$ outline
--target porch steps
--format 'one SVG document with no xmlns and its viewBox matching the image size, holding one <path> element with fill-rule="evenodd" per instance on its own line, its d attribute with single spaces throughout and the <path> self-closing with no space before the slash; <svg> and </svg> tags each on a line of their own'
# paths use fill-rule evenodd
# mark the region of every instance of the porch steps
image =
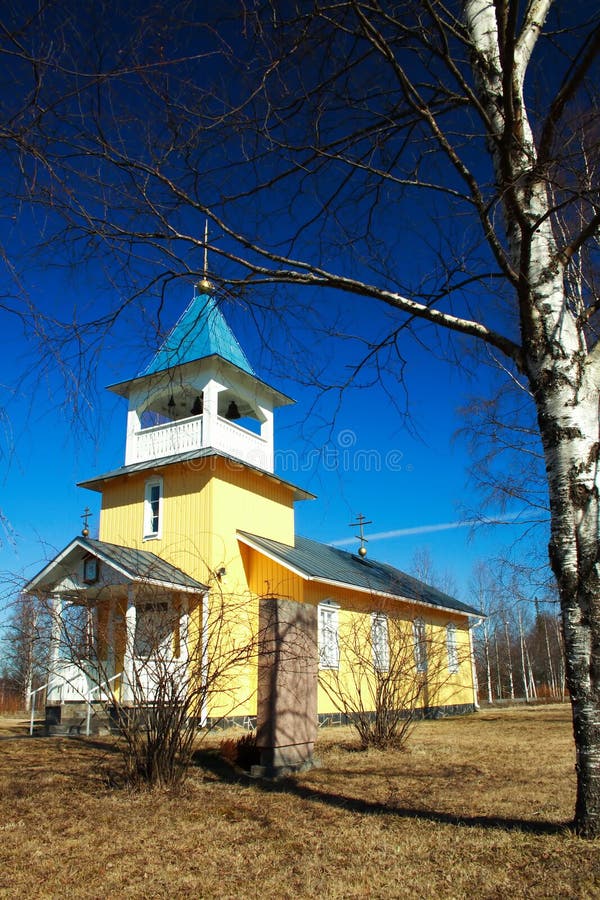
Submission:
<svg viewBox="0 0 600 900">
<path fill-rule="evenodd" d="M 43 728 L 43 733 L 49 736 L 70 736 L 85 735 L 88 721 L 88 706 L 83 703 L 69 703 L 68 706 L 47 706 L 45 721 Z M 115 732 L 114 724 L 105 709 L 101 707 L 95 707 L 90 718 L 90 735 L 106 735 Z"/>
</svg>

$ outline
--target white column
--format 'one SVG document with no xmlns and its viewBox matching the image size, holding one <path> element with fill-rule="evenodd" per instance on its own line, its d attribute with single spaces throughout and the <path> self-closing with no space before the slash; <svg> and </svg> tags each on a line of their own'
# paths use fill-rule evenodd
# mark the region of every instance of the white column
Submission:
<svg viewBox="0 0 600 900">
<path fill-rule="evenodd" d="M 208 665 L 209 616 L 209 596 L 208 592 L 201 596 L 201 650 L 202 658 L 201 662 L 202 694 L 201 719 L 200 723 L 203 728 L 206 724 L 208 711 L 208 680 L 209 676 Z"/>
<path fill-rule="evenodd" d="M 84 662 L 91 663 L 94 668 L 98 668 L 98 651 L 99 647 L 98 642 L 98 607 L 96 602 L 93 607 L 86 606 L 86 657 Z"/>
<path fill-rule="evenodd" d="M 189 649 L 188 645 L 189 631 L 189 599 L 187 594 L 182 594 L 180 601 L 179 643 L 180 653 L 180 662 L 187 662 L 189 659 Z"/>
<path fill-rule="evenodd" d="M 47 692 L 47 702 L 59 702 L 61 698 L 61 685 L 57 683 L 58 679 L 60 655 L 60 649 L 62 630 L 62 599 L 60 595 L 56 595 L 51 598 L 51 632 L 49 653 L 48 674 L 48 679 L 50 686 Z"/>
<path fill-rule="evenodd" d="M 135 594 L 134 585 L 130 584 L 128 588 L 128 595 L 126 616 L 125 620 L 126 632 L 126 639 L 125 646 L 122 701 L 132 703 L 135 698 L 135 681 L 134 648 L 136 624 L 136 617 Z"/>
<path fill-rule="evenodd" d="M 202 447 L 215 447 L 218 408 L 218 395 L 217 384 L 212 378 L 204 388 L 203 393 Z"/>
<path fill-rule="evenodd" d="M 127 429 L 125 459 L 125 465 L 129 465 L 138 461 L 138 447 L 137 434 L 140 429 L 140 420 L 136 408 L 140 399 L 138 392 L 134 392 L 130 397 L 127 421 Z"/>
<path fill-rule="evenodd" d="M 263 451 L 264 456 L 261 462 L 261 467 L 270 472 L 274 472 L 274 415 L 272 410 L 262 405 L 258 408 L 265 418 L 261 425 L 260 436 L 265 442 L 265 447 Z"/>
<path fill-rule="evenodd" d="M 115 644 L 114 634 L 115 614 L 115 602 L 113 597 L 109 601 L 107 619 L 106 638 L 106 676 L 111 679 L 116 673 Z"/>
</svg>

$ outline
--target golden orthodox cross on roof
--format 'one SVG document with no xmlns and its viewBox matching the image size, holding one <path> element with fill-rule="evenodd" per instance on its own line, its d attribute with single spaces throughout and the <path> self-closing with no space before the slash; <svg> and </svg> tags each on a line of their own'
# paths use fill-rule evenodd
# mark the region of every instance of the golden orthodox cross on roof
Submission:
<svg viewBox="0 0 600 900">
<path fill-rule="evenodd" d="M 371 520 L 366 520 L 365 516 L 361 513 L 359 513 L 355 522 L 348 523 L 350 528 L 359 527 L 359 533 L 356 537 L 360 542 L 360 546 L 357 553 L 363 558 L 367 556 L 367 549 L 365 545 L 369 541 L 364 535 L 364 526 L 366 525 L 373 524 Z"/>
<path fill-rule="evenodd" d="M 84 524 L 82 530 L 82 535 L 87 538 L 89 535 L 88 519 L 92 516 L 90 509 L 86 506 L 84 513 L 79 517 L 84 520 Z"/>
</svg>

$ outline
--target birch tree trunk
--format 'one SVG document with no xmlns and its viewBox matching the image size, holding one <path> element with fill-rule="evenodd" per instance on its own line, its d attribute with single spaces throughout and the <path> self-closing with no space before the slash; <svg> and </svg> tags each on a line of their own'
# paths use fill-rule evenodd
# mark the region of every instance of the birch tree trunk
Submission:
<svg viewBox="0 0 600 900">
<path fill-rule="evenodd" d="M 558 693 L 551 651 L 546 618 L 544 618 L 543 622 L 545 645 L 547 661 L 547 676 L 551 694 L 553 699 L 558 699 Z"/>
<path fill-rule="evenodd" d="M 510 42 L 508 30 L 502 33 L 495 4 L 487 0 L 471 0 L 465 4 L 466 21 L 474 49 L 473 64 L 477 91 L 498 139 L 491 146 L 497 182 L 502 189 L 508 242 L 515 271 L 519 273 L 517 288 L 521 328 L 522 366 L 533 393 L 545 456 L 551 514 L 550 560 L 559 587 L 566 660 L 566 677 L 571 697 L 577 758 L 577 793 L 575 826 L 585 836 L 600 835 L 600 605 L 598 453 L 600 444 L 598 347 L 589 353 L 583 324 L 569 304 L 565 286 L 565 266 L 577 246 L 559 249 L 551 225 L 553 209 L 542 150 L 536 146 L 524 99 L 524 78 L 531 52 L 550 7 L 550 0 L 530 3 L 530 23 L 525 22 L 518 40 Z"/>
<path fill-rule="evenodd" d="M 483 624 L 484 642 L 484 653 L 486 673 L 486 683 L 488 704 L 491 706 L 493 702 L 490 656 L 489 639 L 487 621 L 484 620 Z"/>
<path fill-rule="evenodd" d="M 496 687 L 496 695 L 498 700 L 501 700 L 503 695 L 502 687 L 501 674 L 500 660 L 497 634 L 494 635 L 495 649 L 496 673 L 497 684 Z"/>
<path fill-rule="evenodd" d="M 520 648 L 521 666 L 522 680 L 525 700 L 529 703 L 529 687 L 528 680 L 529 674 L 526 667 L 525 650 L 525 646 L 521 611 L 519 611 L 518 619 Z"/>
<path fill-rule="evenodd" d="M 564 350 L 546 354 L 548 363 L 536 377 L 539 422 L 544 445 L 550 490 L 551 522 L 550 559 L 558 584 L 561 603 L 565 656 L 566 679 L 571 698 L 577 758 L 578 785 L 575 822 L 579 830 L 590 837 L 600 834 L 600 590 L 598 548 L 598 454 L 599 438 L 597 377 L 595 360 L 586 360 L 579 342 L 574 342 Z M 555 310 L 555 328 L 561 329 L 563 317 Z"/>
<path fill-rule="evenodd" d="M 507 661 L 507 670 L 509 682 L 509 692 L 511 701 L 514 701 L 515 697 L 513 671 L 512 656 L 511 647 L 511 643 L 508 624 L 508 620 L 504 620 L 504 630 L 506 647 Z"/>
</svg>

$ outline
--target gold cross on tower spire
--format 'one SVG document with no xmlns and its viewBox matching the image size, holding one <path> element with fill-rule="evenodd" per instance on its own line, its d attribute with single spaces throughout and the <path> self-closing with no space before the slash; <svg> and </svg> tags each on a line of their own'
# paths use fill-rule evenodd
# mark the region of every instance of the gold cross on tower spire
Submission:
<svg viewBox="0 0 600 900">
<path fill-rule="evenodd" d="M 208 219 L 205 220 L 204 243 L 204 253 L 203 276 L 201 280 L 196 287 L 202 293 L 207 293 L 212 290 L 213 286 L 208 277 Z"/>
</svg>

